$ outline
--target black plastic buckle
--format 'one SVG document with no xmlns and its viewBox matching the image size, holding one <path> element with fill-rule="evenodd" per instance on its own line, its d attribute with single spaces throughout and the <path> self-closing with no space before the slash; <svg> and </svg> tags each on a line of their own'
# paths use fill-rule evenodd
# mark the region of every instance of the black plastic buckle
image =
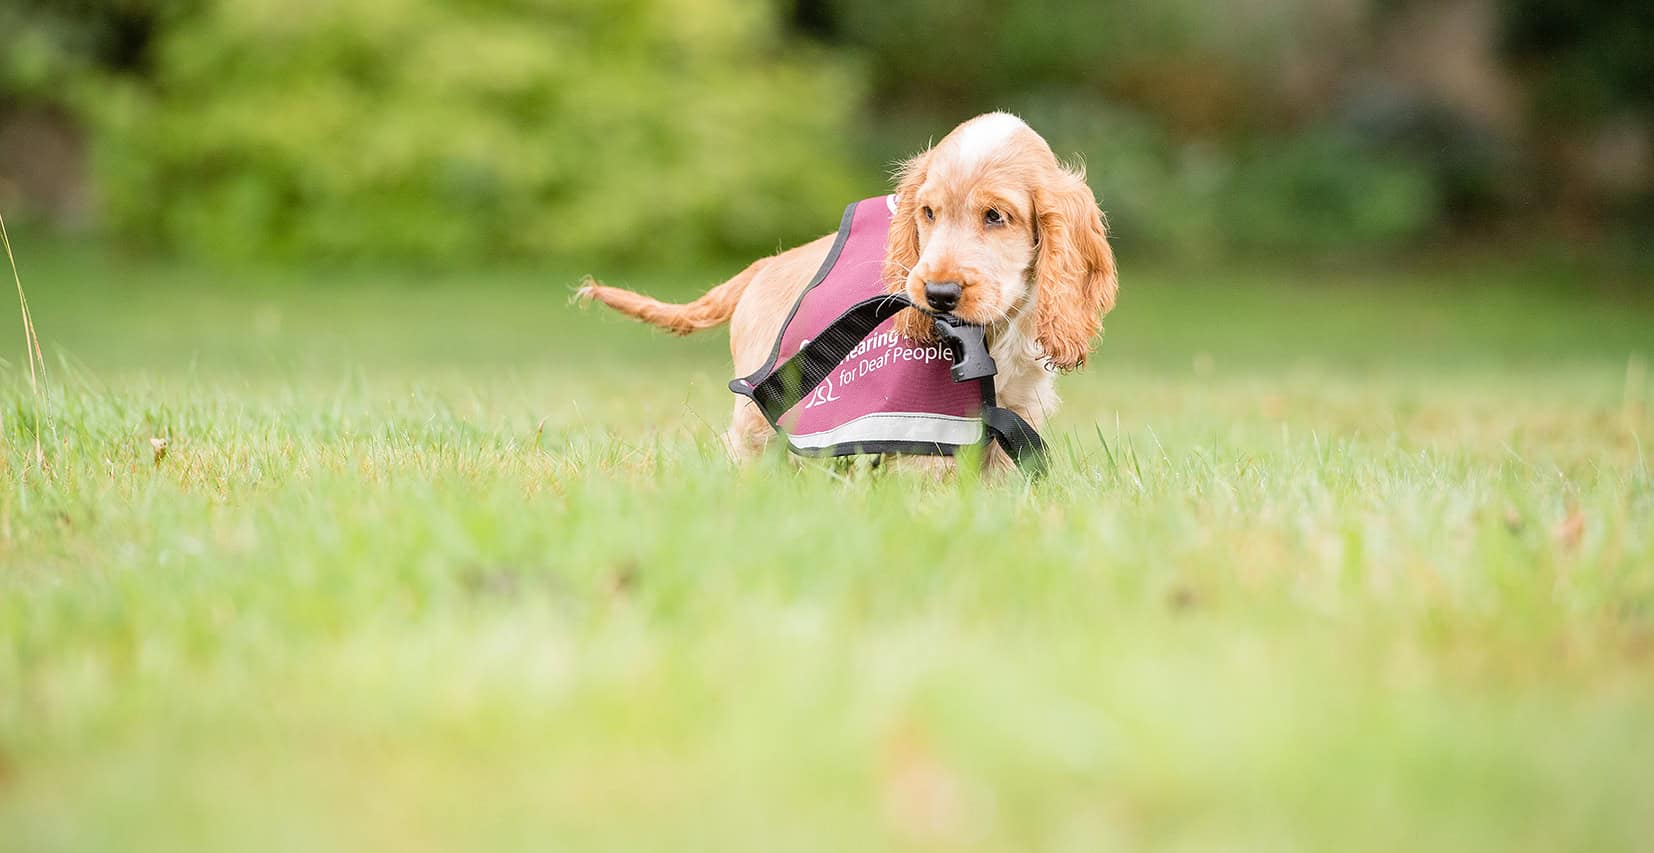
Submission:
<svg viewBox="0 0 1654 853">
<path fill-rule="evenodd" d="M 936 332 L 941 341 L 948 346 L 953 363 L 950 369 L 953 380 L 958 383 L 996 375 L 997 367 L 988 350 L 984 327 L 967 323 L 949 314 L 931 314 Z"/>
</svg>

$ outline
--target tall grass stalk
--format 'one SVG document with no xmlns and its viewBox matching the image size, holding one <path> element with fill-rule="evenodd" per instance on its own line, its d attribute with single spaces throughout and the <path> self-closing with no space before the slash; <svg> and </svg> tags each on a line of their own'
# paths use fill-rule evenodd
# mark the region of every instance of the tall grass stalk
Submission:
<svg viewBox="0 0 1654 853">
<path fill-rule="evenodd" d="M 43 444 L 41 439 L 43 422 L 48 418 L 46 411 L 47 385 L 46 368 L 40 343 L 26 297 L 3 215 L 0 215 L 0 242 L 4 247 L 13 274 L 25 336 L 25 353 L 28 364 L 31 392 L 34 402 L 34 431 L 35 461 L 37 469 L 44 474 L 47 470 Z"/>
</svg>

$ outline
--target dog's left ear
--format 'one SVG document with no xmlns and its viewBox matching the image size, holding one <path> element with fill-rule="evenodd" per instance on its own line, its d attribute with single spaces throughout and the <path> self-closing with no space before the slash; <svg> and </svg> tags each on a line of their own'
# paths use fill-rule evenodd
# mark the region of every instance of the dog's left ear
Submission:
<svg viewBox="0 0 1654 853">
<path fill-rule="evenodd" d="M 1057 167 L 1054 178 L 1034 191 L 1038 243 L 1035 262 L 1037 302 L 1037 338 L 1052 366 L 1065 372 L 1082 366 L 1105 316 L 1114 306 L 1118 288 L 1115 263 L 1102 215 L 1083 173 Z"/>
</svg>

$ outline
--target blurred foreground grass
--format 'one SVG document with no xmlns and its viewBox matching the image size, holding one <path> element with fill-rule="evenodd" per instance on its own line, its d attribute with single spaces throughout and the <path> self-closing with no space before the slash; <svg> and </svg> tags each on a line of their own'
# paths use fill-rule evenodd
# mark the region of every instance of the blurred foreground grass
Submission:
<svg viewBox="0 0 1654 853">
<path fill-rule="evenodd" d="M 74 254 L 22 252 L 23 275 L 53 362 L 48 479 L 33 473 L 32 403 L 14 361 L 4 403 L 7 488 L 0 497 L 0 835 L 7 849 L 870 849 L 1636 849 L 1654 833 L 1654 524 L 1648 455 L 1654 305 L 1576 274 L 1457 268 L 1376 274 L 1126 271 L 1124 298 L 1091 370 L 1065 380 L 1055 474 L 1039 486 L 936 483 L 778 462 L 734 470 L 715 447 L 730 404 L 723 334 L 679 341 L 564 302 L 574 274 L 218 276 Z M 715 272 L 630 278 L 658 293 L 690 293 Z"/>
</svg>

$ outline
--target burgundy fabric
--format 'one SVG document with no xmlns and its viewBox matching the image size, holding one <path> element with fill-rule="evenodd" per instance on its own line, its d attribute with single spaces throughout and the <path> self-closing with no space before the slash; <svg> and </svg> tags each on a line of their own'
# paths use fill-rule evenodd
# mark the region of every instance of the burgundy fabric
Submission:
<svg viewBox="0 0 1654 853">
<path fill-rule="evenodd" d="M 878 326 L 821 384 L 781 418 L 779 425 L 789 433 L 801 435 L 825 431 L 872 413 L 926 413 L 968 418 L 979 417 L 984 400 L 978 382 L 954 383 L 949 371 L 951 362 L 944 347 L 936 344 L 919 344 L 896 333 L 891 319 Z M 780 337 L 779 348 L 768 369 L 784 362 L 853 304 L 885 292 L 882 277 L 887 231 L 892 216 L 889 196 L 879 196 L 855 203 L 836 255 L 829 257 L 810 288 L 802 296 Z"/>
</svg>

